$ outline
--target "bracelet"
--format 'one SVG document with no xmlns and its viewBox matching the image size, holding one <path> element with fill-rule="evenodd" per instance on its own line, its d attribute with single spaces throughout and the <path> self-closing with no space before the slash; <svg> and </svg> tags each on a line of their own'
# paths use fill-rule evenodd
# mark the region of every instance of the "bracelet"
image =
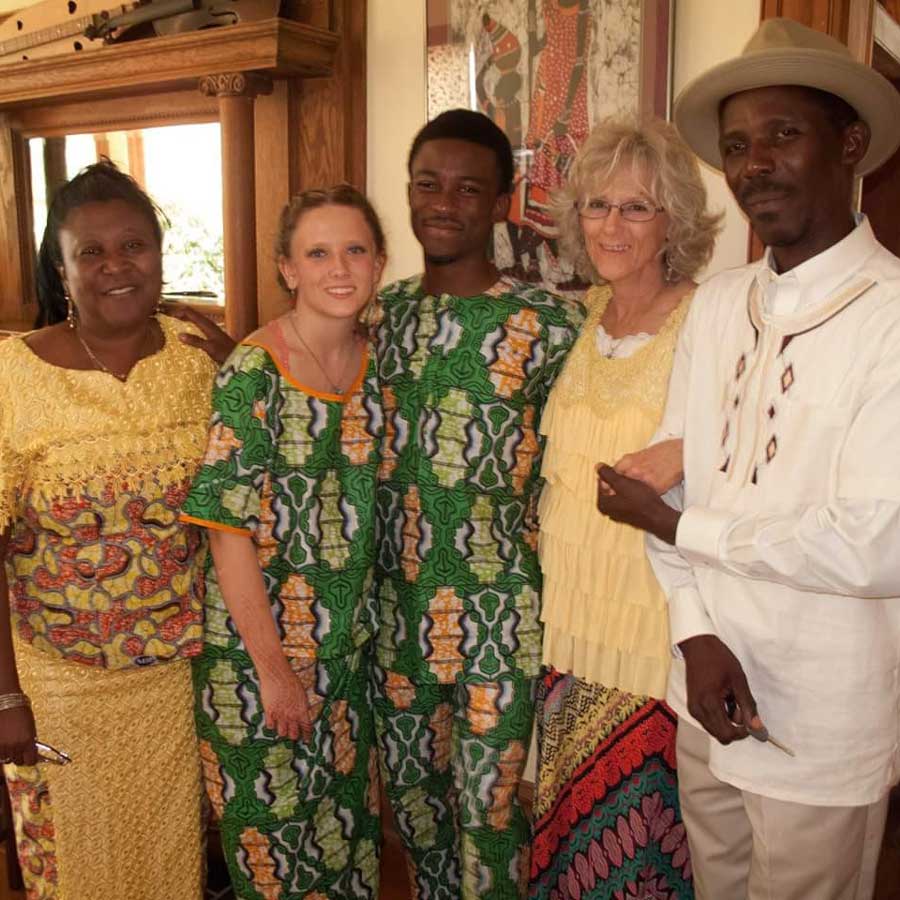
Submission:
<svg viewBox="0 0 900 900">
<path fill-rule="evenodd" d="M 13 693 L 0 694 L 0 711 L 16 708 L 26 707 L 30 707 L 30 700 L 26 694 L 18 692 L 11 692 Z"/>
</svg>

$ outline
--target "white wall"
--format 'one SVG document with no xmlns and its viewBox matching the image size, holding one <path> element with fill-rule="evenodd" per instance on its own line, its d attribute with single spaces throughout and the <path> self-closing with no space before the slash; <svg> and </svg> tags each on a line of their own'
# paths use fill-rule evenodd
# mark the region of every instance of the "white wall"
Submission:
<svg viewBox="0 0 900 900">
<path fill-rule="evenodd" d="M 417 3 L 406 0 L 368 0 L 367 88 L 368 107 L 367 124 L 367 192 L 382 219 L 386 231 L 389 259 L 383 283 L 421 271 L 422 265 L 421 250 L 410 230 L 406 194 L 407 177 L 406 160 L 409 147 L 415 134 L 426 122 L 427 103 L 425 69 L 426 41 L 424 0 Z"/>
<path fill-rule="evenodd" d="M 676 0 L 674 55 L 674 88 L 675 96 L 692 79 L 714 65 L 739 54 L 744 45 L 755 30 L 759 21 L 759 0 Z M 705 164 L 701 164 L 712 210 L 725 210 L 724 228 L 719 238 L 707 274 L 712 274 L 723 269 L 743 264 L 746 260 L 749 233 L 747 224 L 733 199 L 720 173 Z"/>
</svg>

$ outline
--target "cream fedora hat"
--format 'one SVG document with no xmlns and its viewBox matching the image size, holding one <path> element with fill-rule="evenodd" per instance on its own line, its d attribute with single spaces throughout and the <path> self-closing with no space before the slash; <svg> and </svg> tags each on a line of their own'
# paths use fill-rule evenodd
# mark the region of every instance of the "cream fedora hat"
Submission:
<svg viewBox="0 0 900 900">
<path fill-rule="evenodd" d="M 718 145 L 720 104 L 725 98 L 742 91 L 778 85 L 796 85 L 816 88 L 839 96 L 852 106 L 871 130 L 871 140 L 867 153 L 857 166 L 856 175 L 863 175 L 874 170 L 890 157 L 900 143 L 900 93 L 882 76 L 871 68 L 854 60 L 846 46 L 836 39 L 788 19 L 774 17 L 763 22 L 738 57 L 715 66 L 686 85 L 677 98 L 674 110 L 675 123 L 684 138 L 701 159 L 718 169 L 723 168 Z"/>
</svg>

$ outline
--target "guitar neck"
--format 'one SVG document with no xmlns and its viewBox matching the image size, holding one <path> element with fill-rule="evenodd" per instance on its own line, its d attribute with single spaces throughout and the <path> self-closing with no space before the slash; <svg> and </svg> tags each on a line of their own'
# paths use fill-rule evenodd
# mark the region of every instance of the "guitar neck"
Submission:
<svg viewBox="0 0 900 900">
<path fill-rule="evenodd" d="M 76 19 L 69 19 L 64 22 L 0 42 L 0 57 L 6 56 L 59 40 L 82 34 L 87 26 L 91 24 L 93 16 L 84 16 Z"/>
</svg>

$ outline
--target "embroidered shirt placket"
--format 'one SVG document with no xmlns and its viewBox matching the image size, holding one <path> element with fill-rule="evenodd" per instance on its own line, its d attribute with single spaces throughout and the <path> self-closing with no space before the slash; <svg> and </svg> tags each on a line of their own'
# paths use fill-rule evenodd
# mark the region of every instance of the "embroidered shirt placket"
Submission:
<svg viewBox="0 0 900 900">
<path fill-rule="evenodd" d="M 749 443 L 750 451 L 741 483 L 746 484 L 752 481 L 754 470 L 762 459 L 768 438 L 765 427 L 767 420 L 765 411 L 768 405 L 760 401 L 771 382 L 771 370 L 780 352 L 783 340 L 783 333 L 767 325 L 760 333 L 759 341 L 764 348 L 758 379 L 753 392 L 753 406 L 747 406 L 751 409 L 756 408 L 757 414 L 754 418 L 754 429 Z"/>
<path fill-rule="evenodd" d="M 780 317 L 777 327 L 765 321 L 759 302 L 759 288 L 755 283 L 750 294 L 750 319 L 759 332 L 759 341 L 766 344 L 764 359 L 757 390 L 761 396 L 763 390 L 775 390 L 771 372 L 775 362 L 786 347 L 786 341 L 815 330 L 847 307 L 866 292 L 876 282 L 866 278 L 860 278 L 833 293 L 829 301 L 812 315 L 804 314 Z M 757 403 L 756 430 L 751 443 L 753 456 L 749 459 L 742 485 L 748 483 L 752 476 L 752 467 L 766 459 L 766 448 L 769 439 L 767 433 L 768 416 L 766 412 L 769 403 Z"/>
<path fill-rule="evenodd" d="M 729 480 L 739 486 L 749 483 L 752 477 L 753 468 L 759 459 L 760 434 L 764 434 L 765 416 L 764 411 L 766 404 L 759 403 L 759 398 L 769 381 L 769 374 L 780 347 L 782 338 L 769 325 L 753 315 L 758 298 L 759 286 L 755 281 L 751 286 L 748 298 L 748 309 L 752 323 L 758 332 L 757 346 L 752 361 L 744 375 L 744 388 L 741 394 L 741 401 L 735 417 L 735 433 L 733 446 L 734 464 L 730 467 Z M 744 459 L 740 459 L 742 447 L 745 451 Z M 754 414 L 755 409 L 762 410 L 760 414 Z"/>
<path fill-rule="evenodd" d="M 836 315 L 865 293 L 875 282 L 870 279 L 859 279 L 834 292 L 828 303 L 821 307 L 811 316 L 802 314 L 781 318 L 777 328 L 766 321 L 760 308 L 759 285 L 753 282 L 748 297 L 750 320 L 758 333 L 757 352 L 746 374 L 745 387 L 737 418 L 734 448 L 735 464 L 731 469 L 737 484 L 743 486 L 751 481 L 754 469 L 765 457 L 767 414 L 768 404 L 760 403 L 759 398 L 771 383 L 771 371 L 775 361 L 781 353 L 787 337 L 795 337 L 814 330 Z M 745 417 L 751 415 L 755 407 L 757 411 L 749 441 L 744 441 L 746 430 L 743 426 Z M 742 443 L 749 448 L 745 462 L 739 458 Z"/>
</svg>

